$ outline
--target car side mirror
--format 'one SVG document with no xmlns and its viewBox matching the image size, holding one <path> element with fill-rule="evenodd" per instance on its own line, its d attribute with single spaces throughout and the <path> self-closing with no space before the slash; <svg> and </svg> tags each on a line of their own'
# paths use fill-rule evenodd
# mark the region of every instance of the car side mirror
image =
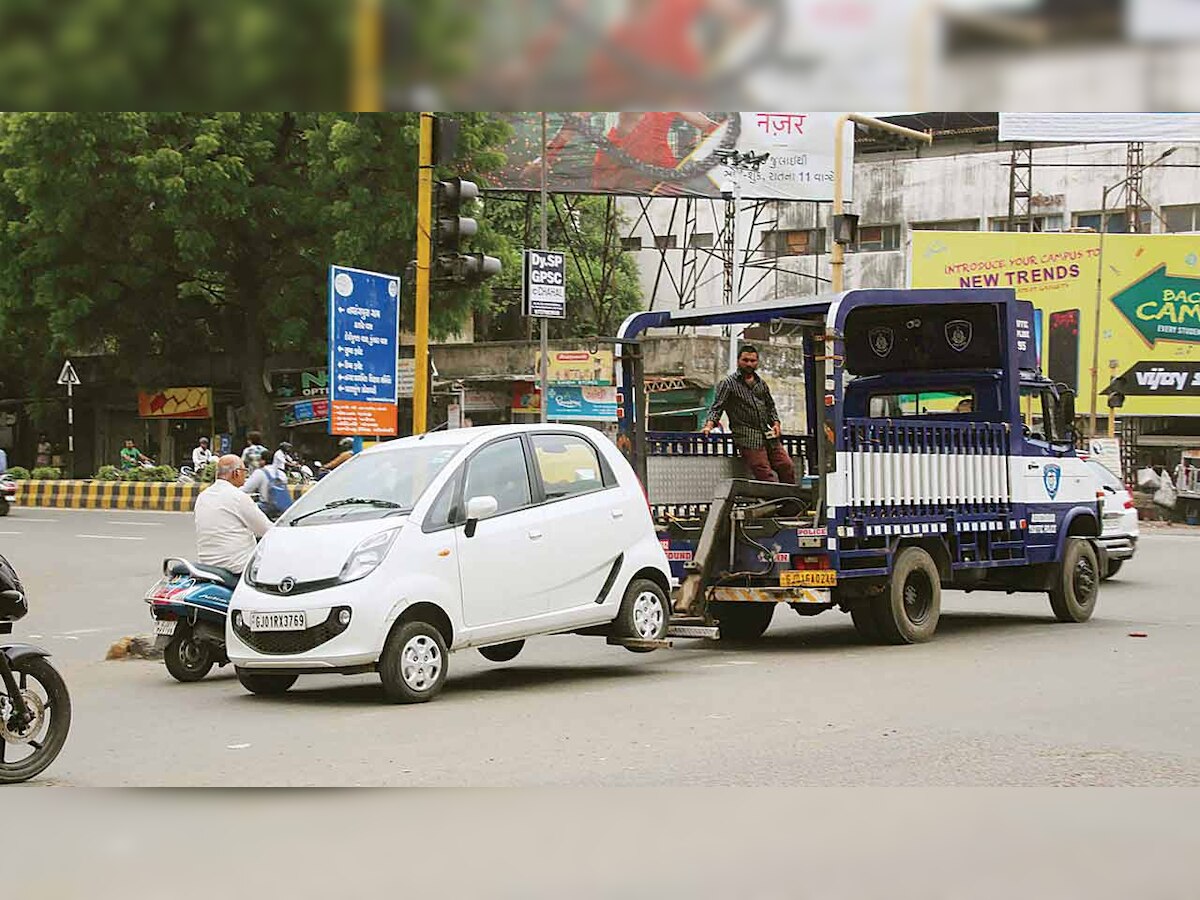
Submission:
<svg viewBox="0 0 1200 900">
<path fill-rule="evenodd" d="M 1075 409 L 1075 392 L 1068 389 L 1061 394 L 1060 401 L 1060 406 L 1064 433 L 1073 428 L 1076 414 Z"/>
<path fill-rule="evenodd" d="M 471 498 L 467 501 L 466 510 L 465 536 L 469 538 L 474 536 L 479 520 L 487 518 L 495 514 L 498 508 L 498 501 L 494 496 L 484 495 Z"/>
</svg>

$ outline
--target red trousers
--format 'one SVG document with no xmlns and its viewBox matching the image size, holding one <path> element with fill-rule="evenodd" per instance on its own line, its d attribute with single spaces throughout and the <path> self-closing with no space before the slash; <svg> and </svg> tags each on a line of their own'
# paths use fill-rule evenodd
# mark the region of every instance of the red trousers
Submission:
<svg viewBox="0 0 1200 900">
<path fill-rule="evenodd" d="M 789 454 L 779 441 L 769 441 L 766 448 L 738 448 L 739 454 L 755 480 L 796 484 L 795 467 Z"/>
</svg>

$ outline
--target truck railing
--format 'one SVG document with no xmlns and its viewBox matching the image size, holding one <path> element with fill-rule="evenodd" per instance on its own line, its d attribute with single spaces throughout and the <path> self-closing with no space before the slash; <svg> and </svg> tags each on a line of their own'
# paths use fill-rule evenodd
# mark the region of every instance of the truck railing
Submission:
<svg viewBox="0 0 1200 900">
<path fill-rule="evenodd" d="M 705 435 L 693 432 L 648 432 L 647 437 L 647 495 L 656 516 L 680 519 L 702 518 L 708 511 L 715 487 L 726 480 L 747 478 L 749 473 L 738 457 L 733 436 L 726 434 Z M 783 435 L 780 442 L 793 458 L 798 476 L 802 477 L 807 468 L 812 439 L 804 435 Z"/>
<path fill-rule="evenodd" d="M 987 512 L 1008 509 L 1012 498 L 1009 461 L 1009 430 L 1007 424 L 983 422 L 898 422 L 892 419 L 854 418 L 843 423 L 843 447 L 848 457 L 846 480 L 846 506 L 874 515 L 885 516 L 945 513 L 952 510 L 963 512 Z"/>
</svg>

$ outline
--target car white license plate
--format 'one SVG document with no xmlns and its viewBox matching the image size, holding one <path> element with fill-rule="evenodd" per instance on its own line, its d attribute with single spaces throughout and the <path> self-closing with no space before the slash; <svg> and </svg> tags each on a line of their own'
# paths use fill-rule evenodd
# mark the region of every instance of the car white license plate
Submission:
<svg viewBox="0 0 1200 900">
<path fill-rule="evenodd" d="M 249 630 L 254 631 L 280 631 L 303 630 L 307 627 L 306 617 L 304 611 L 287 611 L 283 612 L 253 613 L 248 614 Z"/>
<path fill-rule="evenodd" d="M 168 636 L 173 635 L 177 624 L 176 620 L 155 620 L 154 631 L 156 635 Z"/>
</svg>

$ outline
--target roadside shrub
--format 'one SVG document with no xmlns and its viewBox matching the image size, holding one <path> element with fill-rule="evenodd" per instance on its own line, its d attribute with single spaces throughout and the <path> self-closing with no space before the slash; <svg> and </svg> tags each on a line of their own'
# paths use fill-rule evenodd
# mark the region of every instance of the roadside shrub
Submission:
<svg viewBox="0 0 1200 900">
<path fill-rule="evenodd" d="M 112 465 L 107 465 L 100 468 L 96 476 L 97 480 L 106 481 L 149 482 L 175 482 L 180 475 L 176 469 L 168 465 L 161 465 L 150 468 L 138 468 L 130 470 L 124 470 Z"/>
<path fill-rule="evenodd" d="M 33 480 L 58 480 L 62 478 L 62 473 L 60 469 L 55 467 L 37 467 L 32 470 L 31 476 Z"/>
<path fill-rule="evenodd" d="M 96 475 L 96 479 L 102 481 L 116 481 L 123 480 L 121 471 L 115 465 L 105 465 L 100 468 Z"/>
<path fill-rule="evenodd" d="M 173 482 L 177 481 L 179 477 L 179 473 L 177 469 L 169 465 L 157 465 L 151 469 L 143 470 L 149 477 L 144 480 L 159 482 Z"/>
<path fill-rule="evenodd" d="M 7 473 L 13 480 L 22 481 L 30 479 L 30 472 L 27 468 L 19 466 L 15 466 L 7 468 Z"/>
<path fill-rule="evenodd" d="M 201 483 L 207 484 L 215 481 L 216 475 L 217 464 L 215 461 L 208 464 L 195 474 L 197 479 Z"/>
</svg>

